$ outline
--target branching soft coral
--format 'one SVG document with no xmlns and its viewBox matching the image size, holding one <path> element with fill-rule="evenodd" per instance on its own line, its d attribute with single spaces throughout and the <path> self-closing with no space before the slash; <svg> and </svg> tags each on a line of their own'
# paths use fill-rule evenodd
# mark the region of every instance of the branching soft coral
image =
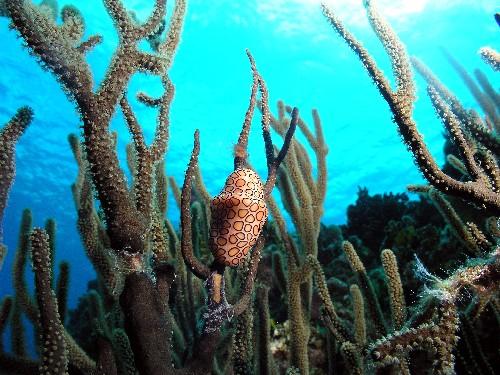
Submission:
<svg viewBox="0 0 500 375">
<path fill-rule="evenodd" d="M 468 163 L 466 165 L 471 173 L 469 181 L 459 181 L 445 174 L 439 167 L 430 152 L 422 137 L 412 116 L 415 99 L 415 90 L 411 68 L 410 60 L 403 45 L 391 28 L 376 10 L 371 1 L 365 1 L 367 13 L 373 29 L 382 43 L 391 61 L 397 87 L 393 90 L 388 80 L 364 47 L 344 26 L 334 13 L 325 4 L 323 8 L 324 14 L 332 26 L 347 43 L 352 50 L 357 55 L 391 109 L 394 120 L 405 143 L 413 155 L 416 164 L 428 182 L 443 193 L 453 195 L 475 203 L 479 206 L 492 208 L 496 213 L 500 213 L 500 194 L 492 185 L 483 183 L 489 179 L 490 171 L 478 165 L 476 161 L 472 159 L 472 146 L 465 141 L 462 130 L 455 117 L 447 107 L 443 105 L 442 100 L 431 86 L 429 92 L 438 113 L 447 127 L 451 125 L 453 137 L 457 139 Z M 477 127 L 483 127 L 480 123 Z"/>
<path fill-rule="evenodd" d="M 463 179 L 456 179 L 446 174 L 437 166 L 412 118 L 415 99 L 415 90 L 410 61 L 403 45 L 391 28 L 376 10 L 371 0 L 365 0 L 366 10 L 373 29 L 382 43 L 391 61 L 396 84 L 394 89 L 367 51 L 327 6 L 323 5 L 324 14 L 333 27 L 359 58 L 390 108 L 395 122 L 404 141 L 413 155 L 416 164 L 428 182 L 433 187 L 410 187 L 414 191 L 427 192 L 437 207 L 453 229 L 456 236 L 478 257 L 453 273 L 448 278 L 441 280 L 427 273 L 432 284 L 425 293 L 420 309 L 426 318 L 413 328 L 405 327 L 371 345 L 372 358 L 379 367 L 401 362 L 398 356 L 405 355 L 414 350 L 425 350 L 434 356 L 436 373 L 452 373 L 454 366 L 452 351 L 456 342 L 455 334 L 459 324 L 457 306 L 464 288 L 472 289 L 480 301 L 488 300 L 498 293 L 500 261 L 497 248 L 473 222 L 464 223 L 447 200 L 446 195 L 458 197 L 482 209 L 484 221 L 488 212 L 486 208 L 497 216 L 500 212 L 500 206 L 498 154 L 498 137 L 496 133 L 496 112 L 489 100 L 476 90 L 463 68 L 453 59 L 453 64 L 480 103 L 487 116 L 484 122 L 475 112 L 465 110 L 456 97 L 445 88 L 422 63 L 414 59 L 414 64 L 428 82 L 427 92 L 435 109 L 460 153 L 460 160 L 452 160 L 463 173 Z"/>
<path fill-rule="evenodd" d="M 2 223 L 4 211 L 7 203 L 9 192 L 15 176 L 15 146 L 20 137 L 24 132 L 32 120 L 33 112 L 29 107 L 23 107 L 18 110 L 16 114 L 0 131 L 0 270 L 7 251 L 6 247 L 2 244 L 3 238 L 3 227 Z"/>
<path fill-rule="evenodd" d="M 177 0 L 165 37 L 161 34 L 165 27 L 166 0 L 157 0 L 148 19 L 140 25 L 119 0 L 105 0 L 104 4 L 118 31 L 119 44 L 104 78 L 94 92 L 91 70 L 85 59 L 87 52 L 103 40 L 98 34 L 82 41 L 86 23 L 77 8 L 68 5 L 61 10 L 61 25 L 44 3 L 38 6 L 29 1 L 15 0 L 5 4 L 13 25 L 44 67 L 54 74 L 77 107 L 83 124 L 83 141 L 71 135 L 69 141 L 80 170 L 72 190 L 78 213 L 78 227 L 88 255 L 98 274 L 103 294 L 90 292 L 88 301 L 96 316 L 97 361 L 82 361 L 85 355 L 64 328 L 57 314 L 65 312 L 68 275 L 63 264 L 57 285 L 61 293 L 59 308 L 51 298 L 52 292 L 47 282 L 51 269 L 47 264 L 48 235 L 36 229 L 30 241 L 42 261 L 36 260 L 37 305 L 26 296 L 26 307 L 19 310 L 27 313 L 50 345 L 40 344 L 43 354 L 39 367 L 52 373 L 65 373 L 68 365 L 83 373 L 114 373 L 126 363 L 127 367 L 142 374 L 205 374 L 211 371 L 224 323 L 233 315 L 237 317 L 246 311 L 252 300 L 255 279 L 264 241 L 261 231 L 267 217 L 264 203 L 274 187 L 278 170 L 290 146 L 298 118 L 297 108 L 292 111 L 292 121 L 284 137 L 283 147 L 276 154 L 271 140 L 267 88 L 249 52 L 254 82 L 250 103 L 238 142 L 234 165 L 236 174 L 251 175 L 249 181 L 229 178 L 226 188 L 215 200 L 243 203 L 237 213 L 245 222 L 226 239 L 227 228 L 219 226 L 232 212 L 214 202 L 211 207 L 210 243 L 215 260 L 210 265 L 198 260 L 199 244 L 192 232 L 191 183 L 196 171 L 200 145 L 198 131 L 182 191 L 178 193 L 181 210 L 181 239 L 165 218 L 167 198 L 163 159 L 167 148 L 170 107 L 175 89 L 167 74 L 178 44 L 185 11 L 185 1 Z M 146 145 L 142 128 L 125 93 L 129 80 L 138 71 L 160 77 L 165 92 L 157 99 L 141 92 L 136 95 L 140 103 L 158 109 L 158 119 L 153 143 Z M 238 300 L 232 306 L 227 303 L 223 263 L 217 255 L 222 241 L 246 235 L 248 241 L 238 242 L 240 261 L 247 266 L 242 273 Z M 257 87 L 262 99 L 262 128 L 268 171 L 267 181 L 262 185 L 249 166 L 246 151 L 251 121 L 256 103 Z M 119 105 L 133 140 L 126 156 L 133 179 L 130 188 L 118 161 L 115 134 L 109 131 L 110 121 Z M 194 307 L 193 274 L 206 281 L 207 297 L 203 314 L 203 329 L 197 333 Z M 171 347 L 171 342 L 180 342 L 186 337 L 192 345 L 192 357 L 179 359 Z M 180 302 L 175 320 L 169 305 L 170 288 L 176 283 L 176 302 Z M 154 38 L 153 53 L 142 52 L 138 46 L 140 42 Z M 112 323 L 106 319 L 103 297 L 117 315 Z M 26 252 L 21 252 L 19 278 L 23 279 Z M 247 184 L 246 195 L 237 198 L 241 180 Z M 229 197 L 223 197 L 231 181 L 236 186 Z M 101 216 L 96 210 L 94 191 L 100 204 Z M 116 363 L 113 356 L 134 358 Z M 261 198 L 256 209 L 251 193 Z M 180 272 L 181 282 L 175 283 L 176 270 Z M 174 370 L 172 362 L 183 367 Z M 254 247 L 249 259 L 244 256 Z M 171 261 L 172 254 L 180 264 Z M 21 279 L 19 290 L 25 290 Z"/>
<path fill-rule="evenodd" d="M 169 30 L 170 34 L 154 54 L 143 52 L 138 49 L 139 42 L 154 32 L 161 23 L 166 11 L 165 0 L 158 0 L 149 18 L 142 24 L 135 24 L 120 1 L 113 0 L 105 1 L 106 8 L 114 22 L 118 32 L 120 42 L 105 75 L 96 92 L 93 91 L 93 80 L 90 68 L 85 59 L 86 52 L 100 42 L 100 36 L 93 36 L 85 41 L 80 40 L 85 31 L 82 15 L 74 7 L 62 9 L 62 24 L 58 25 L 39 8 L 30 1 L 15 0 L 8 2 L 7 7 L 13 26 L 25 40 L 32 52 L 40 58 L 44 66 L 56 76 L 68 94 L 75 102 L 82 118 L 85 149 L 93 181 L 106 218 L 107 229 L 113 249 L 119 252 L 141 253 L 144 249 L 144 234 L 147 230 L 147 212 L 142 212 L 130 198 L 125 177 L 119 166 L 118 159 L 112 139 L 109 132 L 109 123 L 132 75 L 138 71 L 164 77 L 170 65 L 179 39 L 178 35 L 182 25 L 181 18 L 172 19 L 173 24 Z M 151 190 L 152 178 L 147 169 L 143 172 L 146 185 L 141 189 Z M 155 142 L 159 145 L 166 142 L 166 133 L 159 131 Z M 163 103 L 161 112 L 165 112 L 167 103 Z M 157 147 L 160 154 L 165 147 Z M 160 117 L 160 128 L 165 119 Z M 181 0 L 179 7 L 186 6 Z"/>
</svg>

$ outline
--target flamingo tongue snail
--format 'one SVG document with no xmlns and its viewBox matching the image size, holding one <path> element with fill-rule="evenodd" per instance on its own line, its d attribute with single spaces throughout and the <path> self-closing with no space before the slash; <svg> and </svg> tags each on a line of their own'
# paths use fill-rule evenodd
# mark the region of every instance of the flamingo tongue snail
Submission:
<svg viewBox="0 0 500 375">
<path fill-rule="evenodd" d="M 252 169 L 242 168 L 234 171 L 230 174 L 221 193 L 214 198 L 211 203 L 212 218 L 210 228 L 209 246 L 216 262 L 222 265 L 233 267 L 238 266 L 248 253 L 257 240 L 267 219 L 268 213 L 264 193 L 264 187 L 258 175 Z"/>
<path fill-rule="evenodd" d="M 290 146 L 298 121 L 298 108 L 293 108 L 289 125 L 286 134 L 282 134 L 283 138 L 283 146 L 278 152 L 272 142 L 270 131 L 270 116 L 268 104 L 268 93 L 264 81 L 258 72 L 253 58 L 247 49 L 253 73 L 253 82 L 250 102 L 235 150 L 234 161 L 235 169 L 228 177 L 222 190 L 210 203 L 211 218 L 209 238 L 209 247 L 214 259 L 210 266 L 204 264 L 193 255 L 190 207 L 191 201 L 191 184 L 195 176 L 200 149 L 199 132 L 195 132 L 193 149 L 184 180 L 181 197 L 181 251 L 185 262 L 197 277 L 204 280 L 207 293 L 206 309 L 202 316 L 204 333 L 209 334 L 219 330 L 224 322 L 243 313 L 250 302 L 264 240 L 261 236 L 263 228 L 268 216 L 266 202 L 276 182 L 278 168 L 285 157 Z M 250 128 L 255 107 L 257 103 L 256 97 L 258 88 L 261 95 L 262 129 L 268 173 L 266 182 L 262 183 L 258 174 L 249 168 L 247 148 Z M 255 248 L 251 255 L 248 268 L 244 273 L 244 278 L 239 299 L 233 306 L 226 301 L 224 275 L 225 267 L 236 267 L 242 263 L 253 247 Z"/>
</svg>

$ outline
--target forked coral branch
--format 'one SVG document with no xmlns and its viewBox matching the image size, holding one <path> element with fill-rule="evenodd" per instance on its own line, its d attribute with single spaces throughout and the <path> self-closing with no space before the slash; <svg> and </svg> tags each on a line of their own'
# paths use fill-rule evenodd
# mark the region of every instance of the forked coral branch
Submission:
<svg viewBox="0 0 500 375">
<path fill-rule="evenodd" d="M 25 40 L 32 52 L 41 59 L 42 64 L 56 76 L 68 94 L 75 102 L 82 119 L 85 149 L 94 185 L 106 219 L 107 229 L 113 249 L 118 252 L 141 253 L 144 249 L 144 235 L 147 231 L 147 219 L 130 198 L 124 174 L 119 165 L 114 143 L 109 133 L 109 123 L 132 75 L 136 72 L 145 72 L 161 77 L 165 76 L 178 42 L 178 35 L 181 28 L 185 4 L 182 0 L 177 3 L 177 17 L 171 20 L 169 36 L 160 46 L 157 53 L 148 53 L 140 50 L 138 44 L 157 29 L 165 16 L 166 8 L 166 0 L 157 0 L 150 16 L 143 24 L 134 23 L 120 0 L 106 0 L 104 4 L 114 22 L 119 34 L 119 44 L 105 75 L 96 92 L 93 91 L 93 81 L 90 68 L 85 59 L 85 53 L 88 49 L 79 42 L 84 30 L 83 20 L 79 12 L 63 8 L 63 23 L 59 26 L 38 7 L 28 0 L 14 0 L 7 3 L 7 9 L 12 20 L 12 25 Z M 84 41 L 85 45 L 94 45 L 100 38 L 92 38 L 94 42 Z M 151 177 L 144 176 L 150 182 L 142 189 L 151 189 Z M 79 25 L 78 32 L 67 32 L 74 29 L 74 25 Z M 148 203 L 139 203 L 141 208 Z"/>
</svg>

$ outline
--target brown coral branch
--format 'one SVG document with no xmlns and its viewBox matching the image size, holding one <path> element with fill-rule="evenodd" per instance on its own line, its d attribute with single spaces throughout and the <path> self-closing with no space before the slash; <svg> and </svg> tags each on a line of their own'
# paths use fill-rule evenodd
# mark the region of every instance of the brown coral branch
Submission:
<svg viewBox="0 0 500 375">
<path fill-rule="evenodd" d="M 499 120 L 495 106 L 489 96 L 485 95 L 480 89 L 472 78 L 461 64 L 449 53 L 445 50 L 443 50 L 446 57 L 452 66 L 456 71 L 459 75 L 488 118 L 492 121 L 496 128 L 500 127 L 499 126 Z"/>
<path fill-rule="evenodd" d="M 0 307 L 0 352 L 1 354 L 4 350 L 3 345 L 3 334 L 5 331 L 13 305 L 13 298 L 10 296 L 6 296 L 1 300 Z"/>
<path fill-rule="evenodd" d="M 381 258 L 382 264 L 387 280 L 387 284 L 389 293 L 391 312 L 394 330 L 398 330 L 402 328 L 406 320 L 406 303 L 404 297 L 403 287 L 395 254 L 389 249 L 384 249 L 381 253 Z"/>
<path fill-rule="evenodd" d="M 127 276 L 125 283 L 124 291 L 120 297 L 120 303 L 125 315 L 125 329 L 130 341 L 131 346 L 134 353 L 135 363 L 140 374 L 161 375 L 170 374 L 172 370 L 170 348 L 168 344 L 170 336 L 170 331 L 166 315 L 164 313 L 164 307 L 158 292 L 149 276 L 144 273 L 139 273 L 135 272 Z"/>
<path fill-rule="evenodd" d="M 264 247 L 265 241 L 264 237 L 262 235 L 258 238 L 257 242 L 252 251 L 248 273 L 247 273 L 244 285 L 240 293 L 240 297 L 238 301 L 234 306 L 234 315 L 237 316 L 241 315 L 248 307 L 250 303 L 258 267 L 261 255 L 261 252 Z"/>
<path fill-rule="evenodd" d="M 134 179 L 134 185 L 136 204 L 138 210 L 146 217 L 150 216 L 153 200 L 153 171 L 155 164 L 162 159 L 166 150 L 168 140 L 169 112 L 170 105 L 173 97 L 173 85 L 167 76 L 163 81 L 164 87 L 164 94 L 160 99 L 156 100 L 151 99 L 142 94 L 141 97 L 150 104 L 154 103 L 159 107 L 159 111 L 153 144 L 148 148 L 145 142 L 143 132 L 125 96 L 122 97 L 120 104 L 135 145 L 135 151 L 137 162 Z"/>
<path fill-rule="evenodd" d="M 31 296 L 25 278 L 26 272 L 26 265 L 28 261 L 30 249 L 30 233 L 32 229 L 32 218 L 31 211 L 27 209 L 23 211 L 21 221 L 19 232 L 18 244 L 13 266 L 13 281 L 15 292 L 15 301 L 14 310 L 21 309 L 32 322 L 36 322 L 38 318 L 39 312 L 38 306 Z"/>
<path fill-rule="evenodd" d="M 80 11 L 75 7 L 71 5 L 65 5 L 61 12 L 61 16 L 63 23 L 60 28 L 62 34 L 64 34 L 74 45 L 81 40 L 84 34 L 85 30 L 85 22 L 83 17 Z M 57 12 L 54 16 L 55 21 L 57 17 Z"/>
<path fill-rule="evenodd" d="M 338 316 L 336 312 L 332 301 L 330 297 L 328 288 L 324 273 L 318 260 L 313 255 L 308 255 L 306 260 L 314 272 L 314 278 L 318 292 L 318 294 L 324 306 L 323 319 L 327 324 L 331 332 L 337 340 L 341 343 L 351 340 L 351 335 L 340 318 Z"/>
<path fill-rule="evenodd" d="M 450 107 L 453 113 L 458 117 L 461 122 L 465 122 L 468 121 L 469 115 L 457 97 L 442 83 L 424 63 L 415 57 L 411 57 L 410 59 L 414 67 L 420 75 L 424 78 L 428 85 L 432 86 L 443 99 Z"/>
<path fill-rule="evenodd" d="M 198 157 L 200 149 L 199 132 L 197 129 L 194 134 L 194 144 L 193 149 L 184 180 L 181 197 L 181 250 L 184 261 L 191 271 L 198 277 L 202 279 L 207 279 L 210 275 L 210 271 L 208 267 L 196 258 L 193 252 L 192 239 L 191 216 L 191 211 L 190 207 L 191 203 L 191 187 L 192 181 L 195 171 L 195 167 L 198 162 Z"/>
<path fill-rule="evenodd" d="M 268 176 L 265 185 L 265 196 L 268 197 L 275 185 L 278 169 L 285 156 L 287 153 L 295 131 L 298 119 L 298 109 L 294 108 L 292 112 L 292 119 L 285 136 L 283 146 L 276 157 L 270 133 L 270 125 L 271 117 L 268 102 L 268 91 L 264 80 L 258 71 L 254 59 L 249 50 L 245 50 L 250 61 L 253 77 L 253 81 L 249 106 L 246 113 L 242 129 L 235 150 L 235 168 L 247 164 L 247 149 L 250 127 L 256 103 L 257 86 L 259 88 L 261 96 L 260 105 L 260 109 L 262 113 L 262 118 L 261 122 L 268 170 Z"/>
<path fill-rule="evenodd" d="M 450 226 L 457 239 L 463 243 L 465 247 L 475 255 L 479 255 L 480 251 L 480 248 L 469 230 L 465 224 L 449 202 L 445 197 L 446 196 L 433 188 L 430 188 L 428 192 L 429 197 L 445 220 Z"/>
<path fill-rule="evenodd" d="M 14 116 L 0 131 L 0 215 L 0 243 L 2 239 L 3 232 L 1 223 L 11 185 L 12 185 L 15 174 L 15 145 L 32 120 L 33 112 L 30 107 L 21 107 Z M 0 258 L 0 265 L 1 263 L 1 256 Z"/>
<path fill-rule="evenodd" d="M 179 209 L 181 206 L 181 190 L 173 176 L 169 176 L 168 181 L 169 181 L 169 185 L 172 191 L 174 198 L 175 201 Z"/>
<path fill-rule="evenodd" d="M 303 177 L 308 182 L 309 188 L 313 202 L 313 208 L 315 221 L 319 221 L 323 212 L 323 202 L 325 198 L 326 192 L 327 177 L 326 156 L 328 152 L 328 148 L 325 142 L 320 116 L 317 110 L 313 108 L 312 113 L 315 134 L 314 136 L 308 126 L 303 119 L 299 117 L 297 125 L 306 138 L 309 144 L 313 150 L 316 156 L 316 162 L 317 176 L 314 182 L 311 173 L 306 173 L 306 171 L 312 171 L 312 167 L 305 148 L 297 142 L 294 143 L 303 151 L 298 152 L 299 162 L 302 167 Z M 286 105 L 286 113 L 292 114 L 292 108 Z"/>
<path fill-rule="evenodd" d="M 43 60 L 44 66 L 51 70 L 66 88 L 73 97 L 78 101 L 84 99 L 82 98 L 92 92 L 93 82 L 89 66 L 85 60 L 85 56 L 73 46 L 71 39 L 68 39 L 66 34 L 59 29 L 52 19 L 50 19 L 37 7 L 29 1 L 19 0 L 13 0 L 7 2 L 6 6 L 13 25 L 25 40 L 30 49 Z"/>
<path fill-rule="evenodd" d="M 483 91 L 492 102 L 498 112 L 500 109 L 500 95 L 493 86 L 486 75 L 479 69 L 474 69 L 474 75 L 477 81 L 481 87 Z M 499 130 L 497 126 L 496 131 Z"/>
<path fill-rule="evenodd" d="M 143 26 L 134 24 L 120 0 L 106 0 L 105 4 L 119 31 L 119 45 L 105 76 L 96 93 L 93 92 L 93 85 L 90 70 L 83 53 L 66 33 L 51 20 L 45 17 L 38 8 L 29 1 L 16 0 L 8 3 L 8 9 L 15 27 L 36 55 L 40 57 L 45 66 L 55 74 L 69 93 L 75 100 L 83 120 L 84 136 L 87 157 L 96 190 L 106 218 L 107 228 L 113 249 L 119 252 L 124 251 L 139 253 L 144 249 L 144 234 L 147 229 L 146 218 L 134 207 L 134 203 L 130 198 L 124 174 L 119 165 L 114 142 L 109 134 L 108 127 L 116 106 L 132 75 L 137 71 L 145 71 L 156 75 L 163 76 L 167 68 L 166 60 L 161 55 L 145 53 L 139 50 L 138 45 L 144 35 L 155 29 L 155 24 L 159 24 L 165 11 L 165 0 L 157 0 L 150 19 Z M 69 17 L 75 19 L 79 17 Z"/>
<path fill-rule="evenodd" d="M 184 20 L 186 9 L 186 0 L 176 0 L 174 8 L 173 13 L 170 19 L 169 27 L 165 41 L 161 43 L 158 47 L 158 51 L 165 59 L 165 64 L 167 69 L 169 68 L 173 60 L 176 51 L 180 41 L 180 37 Z"/>
<path fill-rule="evenodd" d="M 77 226 L 87 255 L 97 273 L 101 276 L 105 286 L 105 291 L 109 297 L 116 298 L 121 291 L 123 278 L 120 272 L 117 272 L 117 261 L 114 254 L 109 250 L 109 240 L 103 224 L 98 216 L 94 206 L 94 200 L 91 180 L 88 170 L 88 166 L 84 156 L 84 151 L 78 139 L 75 135 L 70 135 L 69 139 L 72 150 L 78 165 L 78 174 L 76 182 L 72 186 L 74 201 L 78 217 Z"/>
<path fill-rule="evenodd" d="M 266 156 L 268 156 L 268 175 L 267 180 L 265 186 L 265 195 L 269 196 L 273 188 L 276 181 L 277 176 L 277 172 L 288 151 L 296 128 L 298 117 L 298 108 L 293 108 L 292 115 L 289 127 L 284 138 L 284 142 L 282 147 L 276 157 L 274 157 L 274 149 L 271 158 L 270 156 L 271 154 L 266 153 Z M 264 139 L 270 139 L 265 134 L 269 134 L 269 126 L 263 126 Z M 263 115 L 264 118 L 264 112 Z"/>
<path fill-rule="evenodd" d="M 409 60 L 406 54 L 405 48 L 402 43 L 398 43 L 398 38 L 391 27 L 379 13 L 373 5 L 371 0 L 365 0 L 364 3 L 367 13 L 368 18 L 374 31 L 383 45 L 390 58 L 392 68 L 396 83 L 396 90 L 390 95 L 394 100 L 398 99 L 407 105 L 406 109 L 411 111 L 411 105 L 415 100 L 415 87 L 410 66 Z"/>
<path fill-rule="evenodd" d="M 338 17 L 324 4 L 322 4 L 323 13 L 331 25 L 346 42 L 363 64 L 365 68 L 385 99 L 388 100 L 391 90 L 389 82 L 384 75 L 371 56 L 361 43 L 346 29 Z"/>
<path fill-rule="evenodd" d="M 204 182 L 203 178 L 199 164 L 197 164 L 195 174 L 195 178 L 194 182 L 196 190 L 199 196 L 202 200 L 206 207 L 210 206 L 211 199 L 212 199 L 208 191 Z M 207 210 L 207 214 L 209 215 L 211 210 Z M 210 219 L 208 218 L 207 222 L 209 223 Z"/>
<path fill-rule="evenodd" d="M 140 31 L 139 38 L 146 38 L 153 34 L 160 26 L 165 17 L 166 13 L 166 6 L 167 0 L 155 0 L 155 4 L 153 8 L 153 11 L 149 17 L 140 27 Z"/>
<path fill-rule="evenodd" d="M 458 327 L 458 319 L 455 306 L 452 302 L 447 301 L 443 301 L 441 305 L 436 311 L 434 321 L 428 323 L 424 323 L 415 328 L 401 330 L 388 337 L 377 341 L 371 346 L 370 350 L 372 358 L 377 365 L 385 366 L 400 363 L 399 357 L 412 351 L 425 349 L 434 355 L 436 360 L 434 369 L 440 373 L 448 373 L 453 370 L 454 362 L 454 358 L 452 351 L 458 338 L 455 334 Z"/>
<path fill-rule="evenodd" d="M 68 361 L 65 341 L 64 338 L 64 329 L 60 320 L 58 310 L 56 298 L 51 287 L 51 264 L 48 234 L 43 230 L 35 227 L 31 236 L 33 264 L 35 279 L 36 295 L 40 312 L 40 323 L 42 335 L 43 349 L 40 367 L 39 368 L 41 372 L 48 372 L 52 374 L 67 374 Z"/>
<path fill-rule="evenodd" d="M 255 106 L 256 85 L 258 84 L 261 96 L 259 105 L 262 115 L 261 125 L 265 148 L 265 153 L 267 162 L 268 174 L 264 190 L 266 198 L 270 195 L 274 187 L 279 167 L 286 155 L 290 146 L 298 121 L 298 108 L 292 109 L 292 119 L 286 132 L 283 145 L 277 156 L 275 156 L 275 152 L 270 133 L 270 126 L 271 116 L 268 103 L 269 96 L 266 84 L 264 80 L 257 70 L 255 62 L 249 50 L 247 50 L 247 54 L 250 61 L 254 79 L 252 89 L 250 102 L 238 143 L 238 152 L 244 151 L 243 154 L 246 160 L 246 148 L 248 141 L 248 136 L 251 119 Z"/>
<path fill-rule="evenodd" d="M 358 281 L 358 285 L 362 290 L 367 303 L 368 311 L 370 317 L 377 334 L 382 335 L 388 332 L 384 321 L 382 311 L 376 294 L 374 288 L 363 264 L 352 244 L 346 240 L 342 244 L 345 255 Z"/>
<path fill-rule="evenodd" d="M 433 105 L 438 115 L 442 120 L 450 135 L 453 141 L 457 146 L 465 163 L 469 175 L 471 175 L 474 179 L 479 180 L 485 178 L 481 170 L 474 159 L 473 148 L 467 141 L 463 133 L 458 120 L 449 108 L 445 104 L 440 97 L 437 92 L 432 86 L 428 86 L 427 91 Z"/>
<path fill-rule="evenodd" d="M 249 106 L 245 115 L 243 124 L 242 129 L 239 136 L 238 141 L 235 147 L 235 154 L 234 163 L 235 169 L 242 168 L 246 166 L 248 162 L 248 155 L 247 151 L 250 128 L 256 104 L 256 99 L 257 91 L 259 84 L 259 75 L 253 57 L 247 48 L 246 52 L 250 62 L 252 71 L 253 81 L 251 89 L 251 93 L 250 97 Z"/>
</svg>

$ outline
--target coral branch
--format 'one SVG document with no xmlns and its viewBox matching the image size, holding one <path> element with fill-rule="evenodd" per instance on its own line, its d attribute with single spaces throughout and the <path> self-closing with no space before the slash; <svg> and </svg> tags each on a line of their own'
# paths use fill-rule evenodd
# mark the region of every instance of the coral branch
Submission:
<svg viewBox="0 0 500 375">
<path fill-rule="evenodd" d="M 344 240 L 343 245 L 344 253 L 358 281 L 359 286 L 363 292 L 366 300 L 369 313 L 373 324 L 378 334 L 382 335 L 387 332 L 379 302 L 370 279 L 369 278 L 364 265 L 350 242 Z"/>
<path fill-rule="evenodd" d="M 364 304 L 363 297 L 360 288 L 355 284 L 350 286 L 350 291 L 353 305 L 354 317 L 355 339 L 356 343 L 359 348 L 363 348 L 366 344 L 366 326 Z"/>
<path fill-rule="evenodd" d="M 60 374 L 66 374 L 68 365 L 67 352 L 64 336 L 64 330 L 59 316 L 56 298 L 51 287 L 51 263 L 48 236 L 44 230 L 35 227 L 31 236 L 33 264 L 35 279 L 36 294 L 39 308 L 40 308 L 40 324 L 41 326 L 43 347 L 42 360 L 39 369 L 41 373 Z"/>
<path fill-rule="evenodd" d="M 405 302 L 403 288 L 400 276 L 396 257 L 392 251 L 388 249 L 382 250 L 381 257 L 382 263 L 387 280 L 389 292 L 391 310 L 391 314 L 393 319 L 393 326 L 394 330 L 398 330 L 402 328 L 406 320 L 406 304 Z"/>
<path fill-rule="evenodd" d="M 148 97 L 142 93 L 140 98 L 150 105 L 154 105 L 160 107 L 157 122 L 157 126 L 153 143 L 150 147 L 146 146 L 142 129 L 137 120 L 125 96 L 123 96 L 120 102 L 122 110 L 134 142 L 136 161 L 134 180 L 134 188 L 136 204 L 137 209 L 146 217 L 150 216 L 153 203 L 153 198 L 154 170 L 155 164 L 161 160 L 165 153 L 168 141 L 169 111 L 174 92 L 172 82 L 167 78 L 163 79 L 164 91 L 162 98 L 155 100 Z"/>
<path fill-rule="evenodd" d="M 130 339 L 131 346 L 134 353 L 135 361 L 140 374 L 162 375 L 170 374 L 171 364 L 170 349 L 167 344 L 169 342 L 170 332 L 166 319 L 162 302 L 151 279 L 145 273 L 132 273 L 126 278 L 124 290 L 120 298 L 120 303 L 125 315 L 125 329 Z"/>
<path fill-rule="evenodd" d="M 255 108 L 257 91 L 259 84 L 259 75 L 253 57 L 248 49 L 246 51 L 248 57 L 250 61 L 252 72 L 253 80 L 250 97 L 249 106 L 245 115 L 243 124 L 242 129 L 239 136 L 238 141 L 235 147 L 235 157 L 234 162 L 235 170 L 239 168 L 247 167 L 248 161 L 248 155 L 247 151 L 248 141 L 251 123 L 253 116 Z"/>
<path fill-rule="evenodd" d="M 249 268 L 246 276 L 244 285 L 240 293 L 240 298 L 238 302 L 234 305 L 234 315 L 237 316 L 244 312 L 250 303 L 258 267 L 261 255 L 261 252 L 264 246 L 265 241 L 263 237 L 264 236 L 260 236 L 257 242 L 252 251 L 251 257 L 249 263 Z"/>
<path fill-rule="evenodd" d="M 0 242 L 1 244 L 3 233 L 3 226 L 1 222 L 3 218 L 3 214 L 5 209 L 8 196 L 15 174 L 15 145 L 20 137 L 24 132 L 32 120 L 33 112 L 29 107 L 23 107 L 18 110 L 16 114 L 0 131 Z M 6 249 L 0 255 L 0 267 L 2 262 Z"/>
<path fill-rule="evenodd" d="M 479 51 L 479 53 L 486 63 L 490 65 L 495 71 L 499 71 L 500 69 L 500 55 L 497 51 L 490 47 L 482 47 Z"/>
<path fill-rule="evenodd" d="M 186 173 L 182 189 L 181 202 L 181 226 L 182 230 L 181 235 L 181 249 L 183 258 L 186 264 L 193 273 L 198 277 L 206 280 L 210 274 L 209 268 L 197 259 L 193 253 L 192 240 L 191 215 L 190 205 L 191 203 L 191 187 L 192 181 L 198 161 L 198 157 L 200 149 L 199 136 L 199 132 L 197 129 L 194 135 L 194 145 L 189 164 Z"/>
<path fill-rule="evenodd" d="M 184 20 L 186 9 L 186 0 L 176 0 L 174 8 L 173 13 L 171 17 L 169 27 L 165 41 L 161 43 L 158 47 L 158 51 L 160 55 L 164 57 L 166 69 L 168 69 L 172 63 L 174 56 L 180 41 L 180 37 Z"/>
<path fill-rule="evenodd" d="M 77 45 L 75 39 L 82 33 L 83 25 L 78 12 L 67 8 L 63 15 L 66 22 L 60 27 L 43 15 L 40 9 L 28 1 L 17 0 L 8 3 L 8 9 L 14 26 L 46 67 L 54 73 L 77 104 L 83 123 L 86 153 L 94 185 L 105 215 L 111 246 L 117 252 L 141 253 L 144 249 L 144 235 L 147 231 L 147 216 L 135 208 L 128 192 L 125 176 L 119 166 L 115 145 L 108 131 L 109 123 L 117 105 L 132 75 L 137 71 L 144 71 L 163 77 L 167 68 L 167 60 L 160 54 L 149 54 L 139 50 L 138 44 L 159 26 L 165 13 L 165 0 L 157 0 L 150 17 L 143 26 L 135 24 L 120 0 L 106 0 L 105 5 L 119 32 L 119 45 L 105 76 L 96 93 L 94 93 L 90 69 L 85 60 L 84 52 L 98 40 Z M 166 107 L 160 114 L 159 134 L 163 134 L 166 125 L 164 119 L 168 112 Z M 153 156 L 157 158 L 164 152 L 163 142 L 155 142 Z M 150 202 L 143 202 L 139 206 L 147 211 Z M 141 198 L 148 198 L 148 193 Z"/>
</svg>

